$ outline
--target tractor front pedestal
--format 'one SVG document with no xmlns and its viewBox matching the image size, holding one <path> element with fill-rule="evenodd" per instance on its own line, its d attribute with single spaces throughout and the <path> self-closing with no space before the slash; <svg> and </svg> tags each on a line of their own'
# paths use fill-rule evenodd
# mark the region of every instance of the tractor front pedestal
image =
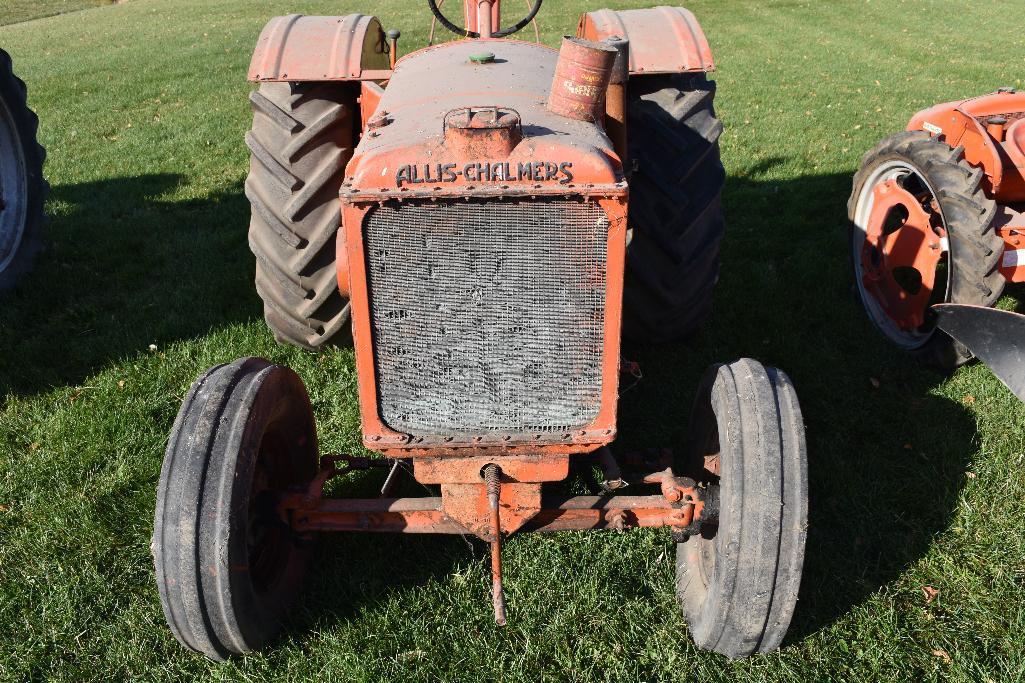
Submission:
<svg viewBox="0 0 1025 683">
<path fill-rule="evenodd" d="M 440 485 L 441 496 L 392 498 L 336 499 L 322 496 L 327 479 L 349 471 L 384 467 L 389 461 L 347 456 L 325 456 L 320 471 L 304 491 L 291 493 L 282 498 L 276 509 L 282 520 L 298 535 L 321 531 L 343 531 L 472 534 L 492 545 L 494 599 L 496 622 L 506 623 L 500 557 L 502 538 L 519 531 L 624 530 L 635 527 L 670 527 L 676 537 L 699 533 L 702 524 L 715 524 L 718 510 L 708 502 L 718 500 L 718 485 L 710 482 L 700 486 L 691 478 L 674 476 L 670 469 L 642 474 L 632 478 L 635 484 L 658 488 L 658 493 L 643 495 L 593 495 L 571 496 L 543 495 L 542 484 L 564 480 L 570 473 L 570 456 L 564 455 L 515 456 L 427 457 L 412 459 L 412 475 L 421 485 Z M 574 456 L 586 464 L 610 467 L 609 451 L 603 449 L 598 455 L 586 454 Z M 625 486 L 626 481 L 618 477 L 614 480 Z"/>
</svg>

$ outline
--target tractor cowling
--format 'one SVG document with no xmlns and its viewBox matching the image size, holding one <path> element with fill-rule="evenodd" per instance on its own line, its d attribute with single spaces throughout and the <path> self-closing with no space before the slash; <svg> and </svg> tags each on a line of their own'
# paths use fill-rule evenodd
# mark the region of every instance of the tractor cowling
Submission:
<svg viewBox="0 0 1025 683">
<path fill-rule="evenodd" d="M 483 44 L 469 41 L 428 48 L 401 58 L 348 167 L 341 197 L 364 193 L 458 193 L 465 194 L 508 183 L 508 191 L 550 190 L 553 183 L 564 191 L 605 186 L 605 194 L 626 193 L 620 160 L 599 122 L 566 117 L 546 107 L 559 54 L 547 47 L 513 41 L 495 40 L 485 43 L 492 56 L 487 60 L 479 60 Z M 467 145 L 471 135 L 477 140 L 483 127 L 497 132 L 506 129 L 497 148 Z M 491 112 L 503 111 L 497 119 Z"/>
</svg>

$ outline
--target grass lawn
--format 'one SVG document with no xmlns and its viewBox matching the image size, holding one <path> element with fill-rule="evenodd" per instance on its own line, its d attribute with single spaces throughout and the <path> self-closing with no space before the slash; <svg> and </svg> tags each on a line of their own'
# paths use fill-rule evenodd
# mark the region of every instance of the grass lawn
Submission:
<svg viewBox="0 0 1025 683">
<path fill-rule="evenodd" d="M 504 630 L 492 625 L 486 546 L 456 538 L 330 535 L 320 545 L 304 598 L 282 642 L 262 653 L 216 665 L 180 647 L 163 623 L 149 550 L 155 490 L 167 434 L 189 383 L 209 365 L 258 354 L 295 368 L 310 388 L 325 452 L 360 451 L 353 354 L 344 348 L 315 355 L 277 346 L 263 323 L 246 239 L 248 205 L 241 191 L 249 162 L 243 140 L 250 118 L 244 72 L 264 20 L 293 10 L 319 15 L 371 11 L 401 31 L 404 51 L 424 44 L 429 20 L 425 2 L 137 0 L 126 4 L 1 28 L 0 44 L 12 54 L 40 118 L 52 191 L 46 251 L 24 286 L 0 301 L 0 680 L 506 680 L 917 680 L 1014 681 L 1025 676 L 1025 409 L 982 365 L 969 365 L 947 378 L 917 366 L 874 333 L 851 292 L 847 261 L 845 201 L 861 154 L 927 104 L 1022 84 L 1025 38 L 1011 17 L 1019 2 L 693 0 L 689 5 L 703 23 L 717 58 L 728 225 L 714 317 L 701 334 L 685 346 L 627 349 L 646 376 L 621 402 L 620 426 L 625 447 L 667 444 L 681 437 L 696 380 L 707 363 L 749 355 L 787 370 L 798 388 L 808 428 L 811 510 L 805 578 L 791 633 L 782 652 L 735 663 L 695 649 L 674 603 L 670 535 L 660 531 L 522 536 L 508 542 L 505 562 L 511 622 Z M 541 13 L 542 36 L 549 44 L 571 31 L 585 2 L 552 2 Z M 26 5 L 6 2 L 1 21 Z M 980 38 L 1002 49 L 978 50 Z M 1017 306 L 1013 290 L 1001 305 Z"/>
<path fill-rule="evenodd" d="M 99 6 L 114 4 L 117 0 L 3 0 L 0 4 L 0 26 L 27 21 L 38 18 L 51 16 Z"/>
</svg>

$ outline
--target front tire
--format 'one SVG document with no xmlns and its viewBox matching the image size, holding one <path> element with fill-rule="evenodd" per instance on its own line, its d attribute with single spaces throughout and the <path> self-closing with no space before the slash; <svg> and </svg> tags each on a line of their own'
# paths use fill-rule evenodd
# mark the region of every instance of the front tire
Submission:
<svg viewBox="0 0 1025 683">
<path fill-rule="evenodd" d="M 803 420 L 793 387 L 785 373 L 748 358 L 710 368 L 702 379 L 691 420 L 688 460 L 694 470 L 711 460 L 718 463 L 713 472 L 703 471 L 708 484 L 719 487 L 719 516 L 717 525 L 705 525 L 700 534 L 691 536 L 677 544 L 676 593 L 696 646 L 736 658 L 773 651 L 781 645 L 795 608 L 802 571 L 807 525 L 807 467 Z"/>
<path fill-rule="evenodd" d="M 161 603 L 171 632 L 183 645 L 216 660 L 257 649 L 277 635 L 282 618 L 294 600 L 308 562 L 309 542 L 294 536 L 275 511 L 278 500 L 287 492 L 301 490 L 315 476 L 317 465 L 317 440 L 312 410 L 302 382 L 293 371 L 258 358 L 244 358 L 227 365 L 216 366 L 197 379 L 186 396 L 171 433 L 159 481 L 152 548 Z"/>
</svg>

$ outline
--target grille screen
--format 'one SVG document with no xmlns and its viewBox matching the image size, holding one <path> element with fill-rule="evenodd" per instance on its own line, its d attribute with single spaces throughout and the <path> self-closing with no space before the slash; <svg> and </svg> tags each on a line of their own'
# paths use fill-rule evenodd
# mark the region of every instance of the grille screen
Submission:
<svg viewBox="0 0 1025 683">
<path fill-rule="evenodd" d="M 374 341 L 380 417 L 392 429 L 424 437 L 473 433 L 489 436 L 550 432 L 582 427 L 593 421 L 600 408 L 608 221 L 598 204 L 572 199 L 541 198 L 526 200 L 388 203 L 371 210 L 363 223 Z"/>
</svg>

